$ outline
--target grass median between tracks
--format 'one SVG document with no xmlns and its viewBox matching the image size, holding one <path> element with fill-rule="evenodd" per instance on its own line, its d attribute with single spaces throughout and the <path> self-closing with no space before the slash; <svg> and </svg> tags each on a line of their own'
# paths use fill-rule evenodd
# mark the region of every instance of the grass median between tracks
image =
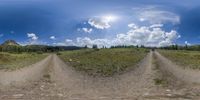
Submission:
<svg viewBox="0 0 200 100">
<path fill-rule="evenodd" d="M 145 49 L 129 48 L 117 48 L 113 49 L 85 49 L 72 51 L 68 51 L 60 52 L 59 55 L 65 62 L 67 62 L 76 69 L 80 71 L 84 71 L 88 73 L 90 75 L 94 75 L 94 76 L 98 75 L 105 76 L 112 76 L 113 74 L 122 72 L 129 67 L 134 67 L 137 63 L 141 61 L 149 51 L 150 50 Z"/>
</svg>

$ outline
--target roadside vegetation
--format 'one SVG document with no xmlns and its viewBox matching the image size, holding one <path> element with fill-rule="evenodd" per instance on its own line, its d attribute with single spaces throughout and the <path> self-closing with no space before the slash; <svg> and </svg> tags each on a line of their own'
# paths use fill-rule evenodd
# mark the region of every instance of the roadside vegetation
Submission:
<svg viewBox="0 0 200 100">
<path fill-rule="evenodd" d="M 67 62 L 77 70 L 86 72 L 87 73 L 90 75 L 97 76 L 97 75 L 106 76 L 112 76 L 113 74 L 123 72 L 126 68 L 130 67 L 134 67 L 138 62 L 142 60 L 149 51 L 149 50 L 141 48 L 115 48 L 111 49 L 84 49 L 80 50 L 70 51 L 59 52 L 58 55 L 66 62 Z"/>
<path fill-rule="evenodd" d="M 5 70 L 15 70 L 23 67 L 28 66 L 37 62 L 45 58 L 48 54 L 36 53 L 14 53 L 0 52 L 0 70 L 4 69 Z"/>
<path fill-rule="evenodd" d="M 194 51 L 178 50 L 159 50 L 160 53 L 171 60 L 175 63 L 185 68 L 198 69 L 200 69 L 200 52 L 198 51 Z"/>
</svg>

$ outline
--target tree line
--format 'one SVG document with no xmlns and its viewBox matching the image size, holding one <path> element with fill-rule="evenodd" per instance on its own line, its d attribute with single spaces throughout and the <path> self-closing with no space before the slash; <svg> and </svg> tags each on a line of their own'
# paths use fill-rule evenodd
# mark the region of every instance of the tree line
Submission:
<svg viewBox="0 0 200 100">
<path fill-rule="evenodd" d="M 2 45 L 4 46 L 0 46 L 0 51 L 3 52 L 19 53 L 24 52 L 35 52 L 39 53 L 48 52 L 56 52 L 66 50 L 75 50 L 80 49 L 83 47 L 69 46 L 54 46 L 38 45 L 29 45 L 25 46 L 11 45 Z"/>
<path fill-rule="evenodd" d="M 0 52 L 11 52 L 15 53 L 28 52 L 35 52 L 39 53 L 48 52 L 55 52 L 67 50 L 77 50 L 81 49 L 88 48 L 86 44 L 84 47 L 70 46 L 54 46 L 38 45 L 29 45 L 25 46 L 13 45 L 0 45 Z M 128 45 L 120 45 L 116 46 L 112 46 L 109 48 L 148 48 L 152 49 L 153 48 L 158 49 L 175 50 L 187 50 L 200 51 L 200 45 L 187 45 L 183 46 L 179 45 L 173 45 L 162 47 L 146 47 L 143 45 L 139 46 L 137 45 L 133 46 L 135 45 L 126 46 Z M 92 48 L 94 49 L 98 49 L 98 46 L 97 45 L 93 45 Z M 104 48 L 108 48 L 105 46 L 101 47 Z"/>
<path fill-rule="evenodd" d="M 183 46 L 179 45 L 172 45 L 170 46 L 160 47 L 159 49 L 173 50 L 187 50 L 196 51 L 200 51 L 200 45 L 187 45 Z"/>
<path fill-rule="evenodd" d="M 179 45 L 175 44 L 175 45 L 166 46 L 160 47 L 149 47 L 142 45 L 138 46 L 138 45 L 133 46 L 135 45 L 131 45 L 129 46 L 125 45 L 111 46 L 111 48 L 143 48 L 154 49 L 158 49 L 173 50 L 187 50 L 196 51 L 200 51 L 200 45 Z"/>
</svg>

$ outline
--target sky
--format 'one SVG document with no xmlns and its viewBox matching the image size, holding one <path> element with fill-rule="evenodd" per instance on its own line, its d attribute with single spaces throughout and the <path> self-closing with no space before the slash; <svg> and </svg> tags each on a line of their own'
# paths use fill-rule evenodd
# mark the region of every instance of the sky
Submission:
<svg viewBox="0 0 200 100">
<path fill-rule="evenodd" d="M 0 43 L 2 43 L 6 40 L 11 39 L 16 41 L 22 45 L 37 44 L 71 46 L 84 46 L 86 45 L 90 47 L 94 44 L 98 45 L 100 47 L 105 46 L 109 47 L 115 45 L 134 45 L 157 46 L 166 46 L 174 44 L 189 45 L 200 44 L 200 0 L 0 0 Z"/>
</svg>

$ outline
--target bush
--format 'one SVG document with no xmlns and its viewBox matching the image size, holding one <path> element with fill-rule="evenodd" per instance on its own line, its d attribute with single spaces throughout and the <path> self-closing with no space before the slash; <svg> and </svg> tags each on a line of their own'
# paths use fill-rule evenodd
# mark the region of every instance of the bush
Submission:
<svg viewBox="0 0 200 100">
<path fill-rule="evenodd" d="M 98 46 L 97 45 L 93 45 L 92 48 L 94 49 L 98 49 Z"/>
<path fill-rule="evenodd" d="M 43 52 L 41 51 L 37 51 L 37 54 L 43 54 Z"/>
<path fill-rule="evenodd" d="M 57 52 L 57 55 L 61 55 L 61 53 L 59 52 Z"/>
</svg>

